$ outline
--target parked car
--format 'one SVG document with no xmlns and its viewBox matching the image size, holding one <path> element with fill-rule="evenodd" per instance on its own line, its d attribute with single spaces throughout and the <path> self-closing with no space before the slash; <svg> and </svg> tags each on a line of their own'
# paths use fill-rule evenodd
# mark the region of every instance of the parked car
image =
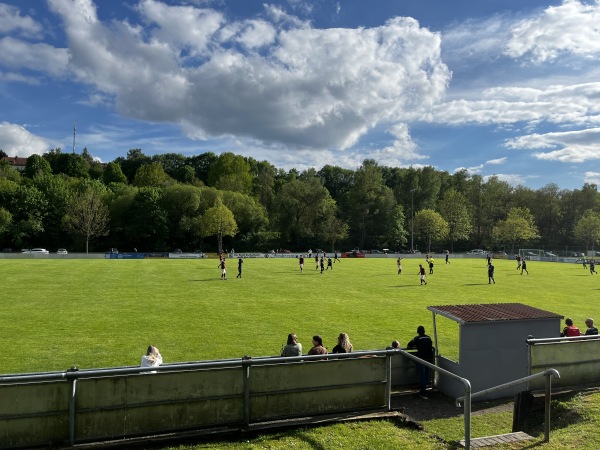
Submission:
<svg viewBox="0 0 600 450">
<path fill-rule="evenodd" d="M 49 254 L 49 251 L 43 248 L 34 248 L 30 250 L 30 253 L 45 254 Z"/>
<path fill-rule="evenodd" d="M 557 257 L 557 255 L 551 252 L 545 252 L 545 256 L 550 257 Z"/>
<path fill-rule="evenodd" d="M 68 254 L 68 251 L 67 250 L 63 248 L 59 248 L 56 253 L 59 254 Z"/>
<path fill-rule="evenodd" d="M 486 251 L 482 249 L 474 249 L 466 253 L 469 255 L 485 255 L 486 253 Z"/>
<path fill-rule="evenodd" d="M 10 248 L 5 248 L 1 251 L 4 253 L 11 253 L 12 251 L 12 249 Z"/>
</svg>

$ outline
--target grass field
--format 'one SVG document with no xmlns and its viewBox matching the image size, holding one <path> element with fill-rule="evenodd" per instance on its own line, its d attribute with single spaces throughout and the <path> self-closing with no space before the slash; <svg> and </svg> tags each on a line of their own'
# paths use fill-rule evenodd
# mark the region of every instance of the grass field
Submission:
<svg viewBox="0 0 600 450">
<path fill-rule="evenodd" d="M 0 260 L 0 270 L 3 275 L 0 323 L 0 340 L 4 349 L 2 373 L 63 370 L 73 366 L 95 368 L 138 364 L 148 344 L 158 345 L 166 362 L 272 355 L 277 355 L 289 331 L 297 333 L 307 352 L 313 334 L 321 334 L 330 349 L 340 331 L 348 332 L 356 350 L 383 348 L 395 338 L 407 343 L 420 323 L 431 329 L 430 305 L 507 302 L 520 302 L 571 317 L 582 328 L 584 318 L 599 316 L 597 303 L 600 278 L 574 264 L 529 262 L 529 275 L 520 275 L 514 261 L 495 260 L 497 285 L 488 285 L 485 259 L 451 259 L 451 265 L 437 260 L 434 274 L 427 277 L 428 286 L 419 286 L 418 266 L 424 259 L 403 259 L 403 275 L 397 275 L 395 259 L 344 259 L 322 276 L 310 262 L 301 275 L 296 259 L 246 259 L 243 278 L 236 279 L 235 260 L 229 260 L 229 279 L 221 282 L 217 259 L 193 260 L 58 260 L 26 259 Z M 342 449 L 428 449 L 455 448 L 438 440 L 437 435 L 448 441 L 462 438 L 462 417 L 425 422 L 425 432 L 400 428 L 388 420 L 301 429 L 249 438 L 243 441 L 202 443 L 178 449 Z M 600 394 L 577 396 L 569 402 L 554 402 L 552 443 L 540 444 L 541 432 L 534 446 L 546 449 L 600 448 Z M 473 418 L 473 437 L 510 431 L 512 414 L 503 412 Z M 457 346 L 456 323 L 438 319 L 442 355 L 451 357 Z M 499 448 L 530 448 L 532 442 Z"/>
<path fill-rule="evenodd" d="M 151 342 L 160 349 L 166 362 L 277 355 L 289 332 L 297 333 L 306 353 L 314 334 L 322 334 L 326 347 L 333 348 L 338 333 L 347 331 L 356 350 L 383 348 L 396 338 L 404 345 L 414 334 L 419 323 L 430 331 L 432 320 L 428 305 L 507 302 L 521 302 L 571 317 L 582 328 L 585 317 L 596 315 L 600 278 L 576 264 L 529 262 L 529 275 L 521 275 L 514 261 L 495 260 L 497 285 L 488 285 L 485 259 L 453 259 L 447 266 L 442 259 L 436 261 L 435 274 L 427 276 L 428 286 L 420 286 L 417 271 L 424 259 L 403 259 L 403 275 L 397 275 L 395 259 L 344 259 L 322 275 L 310 261 L 301 275 L 296 258 L 286 259 L 246 259 L 242 279 L 236 279 L 236 260 L 229 260 L 229 279 L 221 282 L 217 259 L 191 260 L 28 260 L 0 260 L 0 269 L 3 276 L 0 327 L 0 341 L 4 344 L 3 373 L 61 370 L 71 367 L 96 368 L 138 364 L 143 351 Z M 441 354 L 451 357 L 457 346 L 456 324 L 446 319 L 438 321 Z"/>
</svg>

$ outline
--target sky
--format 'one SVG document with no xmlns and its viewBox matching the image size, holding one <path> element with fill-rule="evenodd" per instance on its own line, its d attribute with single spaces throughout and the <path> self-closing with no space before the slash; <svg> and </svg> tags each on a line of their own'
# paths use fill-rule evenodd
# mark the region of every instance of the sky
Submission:
<svg viewBox="0 0 600 450">
<path fill-rule="evenodd" d="M 366 158 L 391 167 L 431 167 L 451 173 L 461 170 L 535 189 L 554 183 L 562 189 L 579 189 L 586 183 L 600 184 L 600 0 L 334 0 L 0 0 L 0 148 L 10 156 L 26 157 L 60 147 L 65 152 L 87 150 L 101 162 L 109 162 L 137 148 L 147 155 L 175 153 L 191 156 L 207 152 L 229 152 L 268 161 L 282 170 L 320 168 L 327 164 L 356 170 Z"/>
</svg>

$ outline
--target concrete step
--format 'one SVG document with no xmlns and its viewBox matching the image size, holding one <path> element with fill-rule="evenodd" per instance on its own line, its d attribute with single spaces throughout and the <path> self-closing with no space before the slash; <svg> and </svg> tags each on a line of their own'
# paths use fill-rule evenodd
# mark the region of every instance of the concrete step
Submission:
<svg viewBox="0 0 600 450">
<path fill-rule="evenodd" d="M 522 432 L 514 432 L 500 435 L 475 438 L 471 438 L 471 448 L 474 449 L 486 447 L 498 444 L 502 444 L 522 441 L 526 440 L 535 439 L 526 433 Z M 460 445 L 464 447 L 465 441 L 461 439 Z"/>
</svg>

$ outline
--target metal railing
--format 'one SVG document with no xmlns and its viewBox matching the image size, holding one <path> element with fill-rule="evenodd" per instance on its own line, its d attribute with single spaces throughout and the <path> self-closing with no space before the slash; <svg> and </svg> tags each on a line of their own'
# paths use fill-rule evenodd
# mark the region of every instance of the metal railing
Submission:
<svg viewBox="0 0 600 450">
<path fill-rule="evenodd" d="M 545 390 L 545 421 L 544 434 L 545 436 L 544 441 L 549 443 L 550 425 L 550 412 L 551 390 L 551 377 L 560 378 L 559 372 L 555 369 L 551 368 L 539 373 L 525 377 L 471 394 L 468 399 L 469 403 L 474 398 L 481 396 L 507 388 L 528 382 L 542 377 L 546 377 Z M 458 407 L 462 401 L 467 401 L 467 397 L 460 397 L 455 400 Z M 468 448 L 466 444 L 464 448 Z"/>
</svg>

